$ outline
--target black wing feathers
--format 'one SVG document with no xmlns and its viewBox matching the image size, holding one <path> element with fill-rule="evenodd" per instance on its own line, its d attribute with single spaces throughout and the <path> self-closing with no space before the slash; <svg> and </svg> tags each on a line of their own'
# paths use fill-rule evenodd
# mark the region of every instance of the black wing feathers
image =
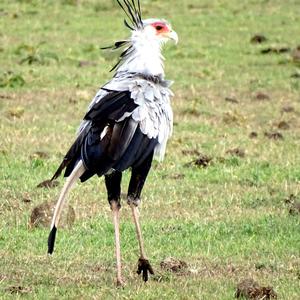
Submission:
<svg viewBox="0 0 300 300">
<path fill-rule="evenodd" d="M 97 173 L 101 175 L 108 171 L 125 152 L 129 145 L 135 133 L 138 124 L 130 118 L 126 118 L 121 122 L 117 122 L 124 114 L 132 112 L 137 106 L 131 96 L 129 91 L 109 91 L 110 92 L 98 102 L 93 105 L 84 117 L 85 120 L 90 121 L 79 135 L 65 156 L 61 164 L 52 178 L 54 180 L 60 176 L 64 169 L 66 168 L 65 177 L 69 176 L 79 160 L 83 159 L 85 165 L 89 170 L 93 170 L 91 176 Z M 107 125 L 109 134 L 101 141 L 101 133 Z M 94 165 L 101 166 L 100 169 L 95 169 Z"/>
<path fill-rule="evenodd" d="M 123 116 L 125 112 L 132 112 L 137 106 L 131 98 L 129 91 L 115 92 L 117 91 L 112 91 L 104 97 L 97 103 L 93 105 L 93 106 L 85 116 L 84 119 L 86 120 L 90 120 L 94 122 L 102 122 L 106 120 L 112 120 L 116 121 Z"/>
</svg>

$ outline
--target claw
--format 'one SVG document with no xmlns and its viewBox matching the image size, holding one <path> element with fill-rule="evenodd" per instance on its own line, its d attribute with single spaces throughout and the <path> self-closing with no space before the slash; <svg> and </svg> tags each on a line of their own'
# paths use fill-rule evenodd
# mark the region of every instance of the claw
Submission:
<svg viewBox="0 0 300 300">
<path fill-rule="evenodd" d="M 140 274 L 142 273 L 143 280 L 146 282 L 148 281 L 148 270 L 151 275 L 154 275 L 154 272 L 152 266 L 150 264 L 149 260 L 141 258 L 140 258 L 138 262 L 138 267 L 137 274 L 141 275 Z"/>
</svg>

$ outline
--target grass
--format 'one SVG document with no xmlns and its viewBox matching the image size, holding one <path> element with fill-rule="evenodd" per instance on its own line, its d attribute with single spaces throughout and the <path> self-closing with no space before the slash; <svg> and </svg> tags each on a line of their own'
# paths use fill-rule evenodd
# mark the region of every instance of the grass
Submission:
<svg viewBox="0 0 300 300">
<path fill-rule="evenodd" d="M 70 203 L 76 210 L 76 223 L 72 228 L 59 231 L 55 255 L 51 259 L 45 255 L 48 229 L 33 229 L 28 225 L 32 209 L 42 202 L 55 200 L 63 182 L 55 190 L 37 189 L 35 185 L 51 176 L 74 137 L 75 131 L 91 99 L 100 85 L 110 78 L 109 70 L 116 58 L 98 49 L 128 35 L 122 24 L 123 15 L 114 1 L 73 1 L 3 0 L 0 5 L 0 225 L 0 299 L 233 299 L 236 285 L 242 279 L 250 277 L 265 285 L 272 285 L 281 299 L 299 299 L 300 252 L 299 215 L 291 216 L 284 201 L 291 193 L 299 197 L 300 166 L 299 78 L 290 77 L 299 71 L 299 65 L 292 60 L 291 53 L 261 55 L 260 50 L 270 47 L 287 47 L 294 50 L 299 43 L 299 17 L 297 1 L 237 1 L 216 0 L 212 1 L 142 1 L 145 16 L 161 16 L 171 21 L 180 38 L 179 47 L 169 46 L 165 49 L 167 76 L 175 81 L 173 106 L 175 115 L 175 133 L 168 146 L 167 156 L 164 164 L 155 164 L 143 192 L 142 220 L 147 252 L 157 273 L 146 286 L 135 273 L 138 251 L 129 209 L 124 200 L 121 230 L 124 275 L 127 284 L 125 289 L 116 289 L 114 285 L 115 271 L 113 229 L 110 210 L 107 204 L 103 179 L 93 178 L 85 184 L 76 186 L 70 197 Z M 190 272 L 177 274 L 160 269 L 160 262 L 171 255 L 188 263 Z M 212 157 L 212 161 L 206 169 L 185 165 L 197 157 L 195 150 Z M 258 33 L 264 34 L 269 40 L 264 44 L 256 45 L 250 43 L 251 36 Z M 237 148 L 245 150 L 245 157 L 230 155 L 226 151 Z M 274 140 L 264 135 L 271 132 L 280 132 L 284 139 Z M 257 92 L 269 95 L 270 100 L 256 100 Z M 277 129 L 282 120 L 290 125 L 288 130 Z M 126 172 L 123 184 L 125 193 L 130 174 Z M 38 151 L 46 152 L 46 159 L 33 154 Z M 225 101 L 226 97 L 237 99 L 238 103 Z M 257 138 L 251 139 L 249 133 L 257 132 Z"/>
</svg>

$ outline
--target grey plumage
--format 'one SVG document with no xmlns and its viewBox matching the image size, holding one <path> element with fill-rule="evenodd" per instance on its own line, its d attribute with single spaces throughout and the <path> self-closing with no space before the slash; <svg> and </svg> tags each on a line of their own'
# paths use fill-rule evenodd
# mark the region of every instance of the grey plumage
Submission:
<svg viewBox="0 0 300 300">
<path fill-rule="evenodd" d="M 127 112 L 116 122 L 121 122 L 126 118 L 130 117 L 137 122 L 143 134 L 144 134 L 151 139 L 158 139 L 158 144 L 155 149 L 155 156 L 160 162 L 164 158 L 167 141 L 172 134 L 173 124 L 173 114 L 170 102 L 170 97 L 174 95 L 169 88 L 172 82 L 164 81 L 163 79 L 159 79 L 155 82 L 143 77 L 141 74 L 130 74 L 122 72 L 119 76 L 115 76 L 112 80 L 103 86 L 96 95 L 89 106 L 88 111 L 92 109 L 94 105 L 102 101 L 104 97 L 110 92 L 107 91 L 129 91 L 134 102 L 138 107 L 131 112 Z M 83 131 L 85 127 L 89 125 L 91 121 L 84 120 L 79 129 L 79 133 Z"/>
</svg>

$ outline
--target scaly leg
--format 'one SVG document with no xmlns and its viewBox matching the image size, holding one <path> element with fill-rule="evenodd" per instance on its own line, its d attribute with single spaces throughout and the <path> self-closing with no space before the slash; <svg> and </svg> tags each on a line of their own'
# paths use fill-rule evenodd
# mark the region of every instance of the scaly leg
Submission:
<svg viewBox="0 0 300 300">
<path fill-rule="evenodd" d="M 115 235 L 115 249 L 116 253 L 117 273 L 117 286 L 123 286 L 123 282 L 121 274 L 121 268 L 122 270 L 121 261 L 120 238 L 119 226 L 120 212 L 121 205 L 120 204 L 120 197 L 121 189 L 120 185 L 121 183 L 122 173 L 117 171 L 113 173 L 105 176 L 105 180 L 108 196 L 108 200 L 110 204 L 113 214 L 113 220 Z"/>
<path fill-rule="evenodd" d="M 129 186 L 128 193 L 128 204 L 130 205 L 135 226 L 138 241 L 140 250 L 140 257 L 138 263 L 138 268 L 137 273 L 140 274 L 142 273 L 143 280 L 146 282 L 148 281 L 148 272 L 153 275 L 154 273 L 153 269 L 150 264 L 145 254 L 144 246 L 139 218 L 139 213 L 138 206 L 140 203 L 140 195 L 151 166 L 153 157 L 153 153 L 151 153 L 145 160 L 141 165 L 132 168 L 132 173 Z"/>
<path fill-rule="evenodd" d="M 65 204 L 68 193 L 74 184 L 81 176 L 86 170 L 83 165 L 82 161 L 79 161 L 69 177 L 68 177 L 59 197 L 57 204 L 56 204 L 54 213 L 51 225 L 51 230 L 48 239 L 48 254 L 52 254 L 54 250 L 54 247 L 57 229 L 60 218 L 64 204 Z"/>
<path fill-rule="evenodd" d="M 138 268 L 137 272 L 140 276 L 141 272 L 142 274 L 143 279 L 146 283 L 148 280 L 148 270 L 152 276 L 154 273 L 152 266 L 151 266 L 149 261 L 146 257 L 145 253 L 144 246 L 141 229 L 139 219 L 139 211 L 137 206 L 133 204 L 130 204 L 131 210 L 132 210 L 132 214 L 134 221 L 136 229 L 137 238 L 139 243 L 140 253 L 140 257 L 138 263 Z"/>
<path fill-rule="evenodd" d="M 115 234 L 115 249 L 116 253 L 117 273 L 117 286 L 123 286 L 123 282 L 121 274 L 121 258 L 120 241 L 119 222 L 119 214 L 120 208 L 118 202 L 114 201 L 111 203 L 111 207 L 113 212 L 113 219 Z"/>
</svg>

